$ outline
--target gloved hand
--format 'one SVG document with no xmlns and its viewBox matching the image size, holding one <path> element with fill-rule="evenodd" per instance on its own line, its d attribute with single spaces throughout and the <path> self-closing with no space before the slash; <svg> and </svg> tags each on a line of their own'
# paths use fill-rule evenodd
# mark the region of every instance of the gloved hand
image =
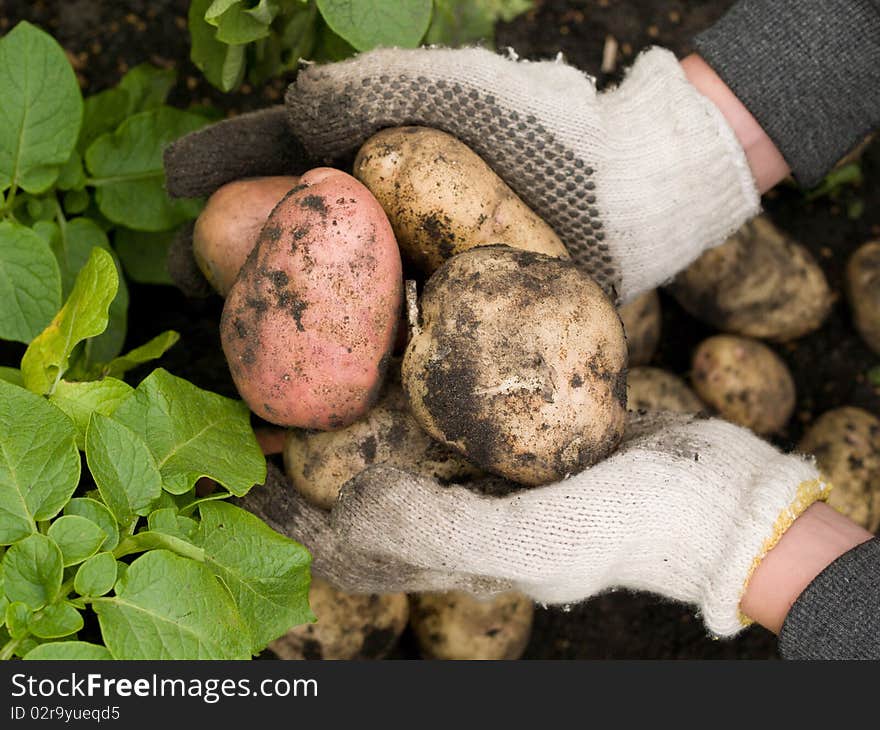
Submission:
<svg viewBox="0 0 880 730">
<path fill-rule="evenodd" d="M 173 196 L 207 195 L 224 182 L 247 176 L 300 173 L 311 164 L 331 163 L 356 150 L 367 137 L 384 127 L 416 123 L 445 130 L 468 144 L 557 232 L 575 259 L 613 296 L 625 301 L 671 278 L 709 247 L 719 244 L 759 209 L 759 197 L 741 147 L 720 112 L 687 81 L 673 53 L 656 47 L 640 55 L 621 87 L 598 94 L 591 78 L 562 62 L 518 62 L 482 49 L 376 50 L 345 62 L 305 68 L 286 93 L 287 125 L 280 108 L 246 115 L 191 135 L 171 146 L 166 155 L 167 187 Z"/>
<path fill-rule="evenodd" d="M 697 606 L 708 628 L 719 637 L 734 634 L 746 624 L 738 606 L 752 572 L 791 524 L 813 501 L 826 498 L 829 488 L 812 464 L 793 455 L 784 455 L 746 430 L 720 420 L 666 413 L 632 416 L 624 442 L 612 457 L 559 483 L 490 498 L 462 486 L 449 486 L 390 467 L 372 466 L 347 483 L 330 513 L 308 505 L 277 471 L 268 485 L 248 493 L 244 506 L 312 551 L 314 571 L 346 591 L 371 593 L 464 590 L 483 596 L 513 588 L 545 604 L 570 604 L 614 587 L 648 591 Z"/>
</svg>

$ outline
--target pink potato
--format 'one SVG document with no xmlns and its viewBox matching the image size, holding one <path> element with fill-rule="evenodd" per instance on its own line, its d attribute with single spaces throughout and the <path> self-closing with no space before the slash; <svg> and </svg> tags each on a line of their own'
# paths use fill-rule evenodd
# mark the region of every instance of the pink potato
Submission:
<svg viewBox="0 0 880 730">
<path fill-rule="evenodd" d="M 287 193 L 298 184 L 300 178 L 291 176 L 277 176 L 240 180 L 226 184 L 213 193 L 196 221 L 193 233 L 193 253 L 199 269 L 214 289 L 222 296 L 226 296 L 255 244 L 261 229 L 272 210 Z"/>
<path fill-rule="evenodd" d="M 226 300 L 221 321 L 222 344 L 235 384 L 252 411 L 269 422 L 285 426 L 330 430 L 345 427 L 363 416 L 376 401 L 394 343 L 402 304 L 402 272 L 399 251 L 387 217 L 371 193 L 350 175 L 335 169 L 319 168 L 308 171 L 272 212 L 261 231 L 255 249 L 243 267 Z"/>
</svg>

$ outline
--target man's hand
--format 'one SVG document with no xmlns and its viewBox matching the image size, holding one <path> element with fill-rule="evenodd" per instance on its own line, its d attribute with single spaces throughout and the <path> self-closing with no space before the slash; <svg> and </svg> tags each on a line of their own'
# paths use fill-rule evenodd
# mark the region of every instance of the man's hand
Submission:
<svg viewBox="0 0 880 730">
<path fill-rule="evenodd" d="M 188 136 L 170 147 L 165 157 L 169 191 L 174 195 L 205 195 L 221 184 L 245 176 L 300 173 L 311 164 L 340 162 L 380 128 L 410 124 L 442 128 L 468 144 L 559 234 L 573 256 L 611 295 L 626 300 L 671 278 L 708 248 L 720 243 L 758 210 L 759 199 L 743 150 L 719 110 L 689 83 L 673 54 L 660 48 L 641 54 L 621 87 L 599 94 L 591 78 L 562 62 L 518 62 L 481 49 L 384 50 L 363 54 L 350 61 L 304 69 L 286 95 L 288 130 L 280 110 L 269 110 L 227 121 Z"/>
<path fill-rule="evenodd" d="M 252 490 L 243 505 L 280 531 L 305 544 L 313 552 L 314 571 L 348 592 L 437 591 L 459 589 L 485 595 L 513 588 L 544 604 L 570 604 L 614 587 L 649 591 L 698 606 L 709 629 L 720 636 L 735 634 L 745 623 L 738 607 L 753 571 L 798 516 L 829 490 L 813 465 L 798 457 L 783 454 L 744 429 L 719 420 L 669 414 L 632 415 L 627 436 L 615 455 L 579 474 L 552 485 L 515 491 L 503 497 L 484 495 L 462 486 L 442 486 L 434 480 L 382 465 L 369 468 L 345 485 L 331 513 L 309 506 L 279 474 L 265 488 Z"/>
</svg>

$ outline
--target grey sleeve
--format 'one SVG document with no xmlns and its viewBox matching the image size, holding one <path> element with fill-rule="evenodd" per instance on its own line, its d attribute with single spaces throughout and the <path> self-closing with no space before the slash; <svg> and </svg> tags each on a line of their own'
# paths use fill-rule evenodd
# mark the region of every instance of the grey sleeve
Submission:
<svg viewBox="0 0 880 730">
<path fill-rule="evenodd" d="M 799 182 L 806 186 L 816 185 L 840 158 L 880 124 L 880 0 L 800 0 L 782 3 L 778 0 L 741 0 L 712 27 L 696 38 L 696 47 L 704 59 L 751 112 L 785 158 Z"/>
<path fill-rule="evenodd" d="M 779 652 L 786 659 L 880 659 L 880 538 L 874 538 L 844 554 L 817 576 L 797 599 L 788 614 L 779 636 Z"/>
</svg>

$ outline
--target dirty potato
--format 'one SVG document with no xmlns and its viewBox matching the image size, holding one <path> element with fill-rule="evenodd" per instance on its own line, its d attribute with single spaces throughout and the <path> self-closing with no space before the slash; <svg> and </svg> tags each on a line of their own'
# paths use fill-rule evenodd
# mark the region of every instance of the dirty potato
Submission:
<svg viewBox="0 0 880 730">
<path fill-rule="evenodd" d="M 880 354 L 880 240 L 864 244 L 852 255 L 847 265 L 846 274 L 847 291 L 855 325 L 865 342 L 875 353 Z"/>
<path fill-rule="evenodd" d="M 515 660 L 521 656 L 529 640 L 534 612 L 533 601 L 518 593 L 508 593 L 486 600 L 479 600 L 466 593 L 455 592 L 417 594 L 410 596 L 411 606 L 410 624 L 417 638 L 422 655 L 428 659 L 457 660 Z"/>
<path fill-rule="evenodd" d="M 787 366 L 774 352 L 760 342 L 746 338 L 730 335 L 718 335 L 703 341 L 694 353 L 692 363 L 692 382 L 698 396 L 727 420 L 748 428 L 759 434 L 771 434 L 783 428 L 792 414 L 795 404 L 795 385 Z"/>
<path fill-rule="evenodd" d="M 833 486 L 828 503 L 871 532 L 876 532 L 880 527 L 880 419 L 865 410 L 854 407 L 841 407 L 825 413 L 816 420 L 805 434 L 799 445 L 800 451 L 816 456 L 818 466 Z"/>
<path fill-rule="evenodd" d="M 299 178 L 295 177 L 278 176 L 249 179 L 231 182 L 223 186 L 213 193 L 195 223 L 192 244 L 194 257 L 199 268 L 212 287 L 222 296 L 227 295 L 258 238 L 261 229 L 273 209 L 286 194 L 298 184 Z"/>
<path fill-rule="evenodd" d="M 363 416 L 376 401 L 393 346 L 402 303 L 402 273 L 399 252 L 385 213 L 366 188 L 345 172 L 321 167 L 302 175 L 300 183 L 276 206 L 261 230 L 255 250 L 242 269 L 227 298 L 221 320 L 221 341 L 238 392 L 255 414 L 276 425 L 318 429 L 342 428 Z"/>
<path fill-rule="evenodd" d="M 641 295 L 618 309 L 623 324 L 627 342 L 629 366 L 646 365 L 652 358 L 659 342 L 661 331 L 661 311 L 659 297 L 656 290 L 651 290 Z"/>
<path fill-rule="evenodd" d="M 832 296 L 824 273 L 807 249 L 779 230 L 767 217 L 762 215 L 747 223 L 722 245 L 708 251 L 677 277 L 670 290 L 683 307 L 693 316 L 726 332 L 776 341 L 786 341 L 800 337 L 820 327 L 831 309 Z"/>
<path fill-rule="evenodd" d="M 630 369 L 627 375 L 627 408 L 631 411 L 651 411 L 664 410 L 688 413 L 696 413 L 704 409 L 704 405 L 683 380 L 673 374 L 658 368 L 650 367 L 639 367 Z"/>
<path fill-rule="evenodd" d="M 421 326 L 416 329 L 406 350 L 402 370 L 403 386 L 415 419 L 431 436 L 455 448 L 480 467 L 525 485 L 538 485 L 561 479 L 602 459 L 614 449 L 622 436 L 626 405 L 626 346 L 622 325 L 614 307 L 596 283 L 571 262 L 501 245 L 471 249 L 447 261 L 427 282 L 421 300 Z"/>
<path fill-rule="evenodd" d="M 531 210 L 483 160 L 457 139 L 441 131 L 424 127 L 400 127 L 383 130 L 366 141 L 356 157 L 353 174 L 367 186 L 386 210 L 403 254 L 429 274 L 451 256 L 476 246 L 501 242 L 513 247 L 568 259 L 566 247 L 549 226 Z"/>
<path fill-rule="evenodd" d="M 388 383 L 381 399 L 362 419 L 343 429 L 330 432 L 290 430 L 283 450 L 286 473 L 295 487 L 312 504 L 325 509 L 332 507 L 343 484 L 369 466 L 375 464 L 387 464 L 446 482 L 460 482 L 478 477 L 482 473 L 459 454 L 428 436 L 410 414 L 400 383 L 393 381 Z"/>
<path fill-rule="evenodd" d="M 269 648 L 282 659 L 301 660 L 325 659 L 330 660 L 381 659 L 391 651 L 405 628 L 409 617 L 409 607 L 406 594 L 364 595 L 347 594 L 337 590 L 324 580 L 313 577 L 309 594 L 309 603 L 317 619 L 316 623 L 300 625 L 269 644 Z"/>
</svg>

